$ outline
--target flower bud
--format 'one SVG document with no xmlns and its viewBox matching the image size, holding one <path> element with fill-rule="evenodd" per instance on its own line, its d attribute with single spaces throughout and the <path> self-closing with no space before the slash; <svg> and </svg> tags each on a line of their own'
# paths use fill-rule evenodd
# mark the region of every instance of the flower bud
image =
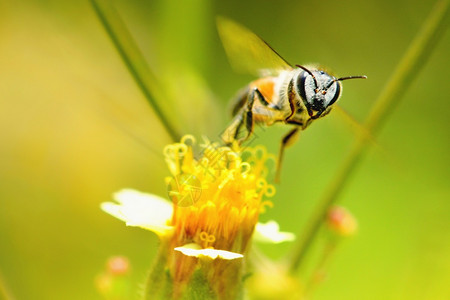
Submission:
<svg viewBox="0 0 450 300">
<path fill-rule="evenodd" d="M 333 206 L 329 211 L 327 217 L 327 224 L 329 229 L 334 232 L 341 236 L 350 236 L 356 233 L 358 225 L 356 220 L 352 214 L 348 210 L 343 207 L 337 206 Z"/>
<path fill-rule="evenodd" d="M 122 275 L 126 275 L 129 271 L 130 267 L 128 258 L 127 258 L 123 256 L 113 256 L 108 259 L 107 264 L 107 273 L 108 271 L 111 275 L 115 275 L 117 276 Z"/>
<path fill-rule="evenodd" d="M 102 273 L 97 276 L 95 280 L 95 285 L 98 291 L 105 299 L 109 299 L 122 300 L 129 299 L 131 295 L 131 284 L 129 274 L 130 269 L 129 262 L 127 258 L 122 256 L 115 256 L 108 259 L 105 268 Z"/>
</svg>

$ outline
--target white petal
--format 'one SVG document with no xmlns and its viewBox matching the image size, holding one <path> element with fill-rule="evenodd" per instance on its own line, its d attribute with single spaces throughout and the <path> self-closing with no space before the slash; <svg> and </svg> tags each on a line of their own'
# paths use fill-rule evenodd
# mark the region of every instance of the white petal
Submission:
<svg viewBox="0 0 450 300">
<path fill-rule="evenodd" d="M 181 247 L 178 247 L 173 250 L 175 250 L 180 252 L 184 254 L 184 255 L 198 257 L 207 257 L 213 259 L 221 258 L 222 259 L 230 260 L 240 258 L 244 256 L 241 254 L 223 250 L 210 249 L 210 248 L 206 249 L 202 249 L 198 244 L 193 243 L 191 244 L 187 244 Z"/>
<path fill-rule="evenodd" d="M 165 199 L 155 195 L 143 193 L 130 189 L 124 189 L 114 194 L 113 198 L 120 204 L 105 202 L 101 204 L 102 210 L 125 222 L 127 226 L 135 226 L 144 228 L 154 232 L 160 236 L 169 234 L 173 231 L 173 227 L 166 224 L 171 219 L 173 212 L 173 207 L 171 203 Z"/>
<path fill-rule="evenodd" d="M 279 231 L 279 224 L 275 221 L 271 220 L 264 224 L 262 223 L 257 223 L 253 237 L 255 241 L 269 243 L 275 243 L 275 244 L 287 241 L 291 241 L 295 240 L 295 234 L 288 232 L 283 232 Z"/>
</svg>

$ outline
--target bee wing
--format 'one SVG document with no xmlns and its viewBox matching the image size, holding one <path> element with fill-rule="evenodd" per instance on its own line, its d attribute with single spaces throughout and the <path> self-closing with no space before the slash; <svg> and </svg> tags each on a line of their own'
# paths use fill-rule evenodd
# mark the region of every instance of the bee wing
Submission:
<svg viewBox="0 0 450 300">
<path fill-rule="evenodd" d="M 338 105 L 334 105 L 333 111 L 337 111 L 339 115 L 351 128 L 357 136 L 364 139 L 374 147 L 378 151 L 383 155 L 386 160 L 390 162 L 392 166 L 398 167 L 399 165 L 398 159 L 394 157 L 386 150 L 384 146 L 379 143 L 370 130 L 358 121 L 344 109 Z"/>
<path fill-rule="evenodd" d="M 355 119 L 355 118 L 339 105 L 334 105 L 334 106 L 333 110 L 337 111 L 340 116 L 352 129 L 355 133 L 357 135 L 362 138 L 366 139 L 368 141 L 374 146 L 377 148 L 383 149 L 370 131 L 365 126 Z"/>
<path fill-rule="evenodd" d="M 291 70 L 292 66 L 286 61 L 262 39 L 250 30 L 239 24 L 229 19 L 222 17 L 217 17 L 217 23 L 218 31 L 224 47 L 231 64 L 236 71 L 240 72 L 244 72 L 260 76 L 276 75 L 283 70 Z"/>
</svg>

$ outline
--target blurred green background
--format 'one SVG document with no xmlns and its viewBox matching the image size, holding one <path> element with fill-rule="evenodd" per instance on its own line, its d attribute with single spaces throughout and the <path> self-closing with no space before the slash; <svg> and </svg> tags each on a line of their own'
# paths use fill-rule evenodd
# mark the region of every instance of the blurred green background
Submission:
<svg viewBox="0 0 450 300">
<path fill-rule="evenodd" d="M 127 186 L 165 196 L 164 176 L 168 174 L 161 155 L 162 148 L 170 140 L 127 70 L 88 1 L 3 1 L 0 7 L 0 279 L 15 299 L 97 299 L 94 281 L 109 255 L 124 254 L 131 260 L 134 288 L 138 293 L 158 244 L 156 236 L 143 230 L 131 228 L 100 211 L 99 203 L 110 199 L 112 192 Z M 118 1 L 114 3 L 151 66 L 169 86 L 181 86 L 178 100 L 185 113 L 194 117 L 197 111 L 195 94 L 216 101 L 223 119 L 209 118 L 207 128 L 201 125 L 208 115 L 199 118 L 191 131 L 215 138 L 228 121 L 227 100 L 251 79 L 249 75 L 236 74 L 229 65 L 216 32 L 214 17 L 219 14 L 235 19 L 260 35 L 291 63 L 303 64 L 320 62 L 341 76 L 367 74 L 369 80 L 345 82 L 340 105 L 358 120 L 362 121 L 394 68 L 430 11 L 434 1 L 355 1 L 206 1 Z M 450 33 L 447 32 L 377 139 L 383 150 L 370 150 L 341 197 L 341 204 L 350 209 L 359 220 L 360 232 L 339 248 L 327 279 L 318 289 L 314 299 L 450 299 L 450 184 L 449 111 Z M 261 218 L 278 220 L 284 230 L 300 232 L 355 137 L 354 132 L 336 112 L 309 128 L 286 154 L 281 184 L 274 200 L 275 206 Z M 288 128 L 275 126 L 257 134 L 270 151 L 277 152 L 280 137 Z M 291 245 L 263 247 L 271 257 L 283 257 Z"/>
</svg>

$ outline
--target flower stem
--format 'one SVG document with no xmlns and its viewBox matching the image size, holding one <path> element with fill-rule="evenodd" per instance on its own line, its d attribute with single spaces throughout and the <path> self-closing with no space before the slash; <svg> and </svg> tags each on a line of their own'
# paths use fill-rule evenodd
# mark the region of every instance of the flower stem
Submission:
<svg viewBox="0 0 450 300">
<path fill-rule="evenodd" d="M 168 97 L 164 94 L 160 84 L 152 71 L 146 62 L 143 56 L 119 15 L 109 0 L 91 0 L 93 6 L 99 18 L 118 51 L 122 59 L 149 103 L 173 140 L 176 141 L 181 137 L 175 125 L 175 116 L 169 112 L 173 111 L 168 104 Z"/>
<path fill-rule="evenodd" d="M 167 264 L 168 254 L 168 241 L 162 238 L 159 248 L 158 253 L 154 261 L 152 268 L 150 269 L 145 287 L 143 300 L 153 299 L 167 299 L 172 289 L 172 282 L 165 270 Z"/>
<path fill-rule="evenodd" d="M 447 28 L 449 17 L 449 0 L 440 0 L 435 5 L 433 9 L 417 35 L 394 71 L 390 79 L 376 101 L 374 107 L 369 114 L 364 124 L 368 131 L 373 133 L 374 135 L 379 131 L 389 115 L 395 108 L 399 104 L 402 97 L 430 56 L 435 46 Z M 293 253 L 290 262 L 290 270 L 293 272 L 298 270 L 323 221 L 330 206 L 336 202 L 339 196 L 368 147 L 367 140 L 363 137 L 358 137 L 353 146 L 349 154 L 344 160 L 336 174 L 334 179 L 330 184 L 323 197 L 306 230 Z"/>
<path fill-rule="evenodd" d="M 327 268 L 331 259 L 334 255 L 339 241 L 336 239 L 328 239 L 321 255 L 321 257 L 318 263 L 313 270 L 309 278 L 306 282 L 304 290 L 304 298 L 309 299 L 319 284 L 323 282 L 323 281 L 326 276 Z"/>
</svg>

